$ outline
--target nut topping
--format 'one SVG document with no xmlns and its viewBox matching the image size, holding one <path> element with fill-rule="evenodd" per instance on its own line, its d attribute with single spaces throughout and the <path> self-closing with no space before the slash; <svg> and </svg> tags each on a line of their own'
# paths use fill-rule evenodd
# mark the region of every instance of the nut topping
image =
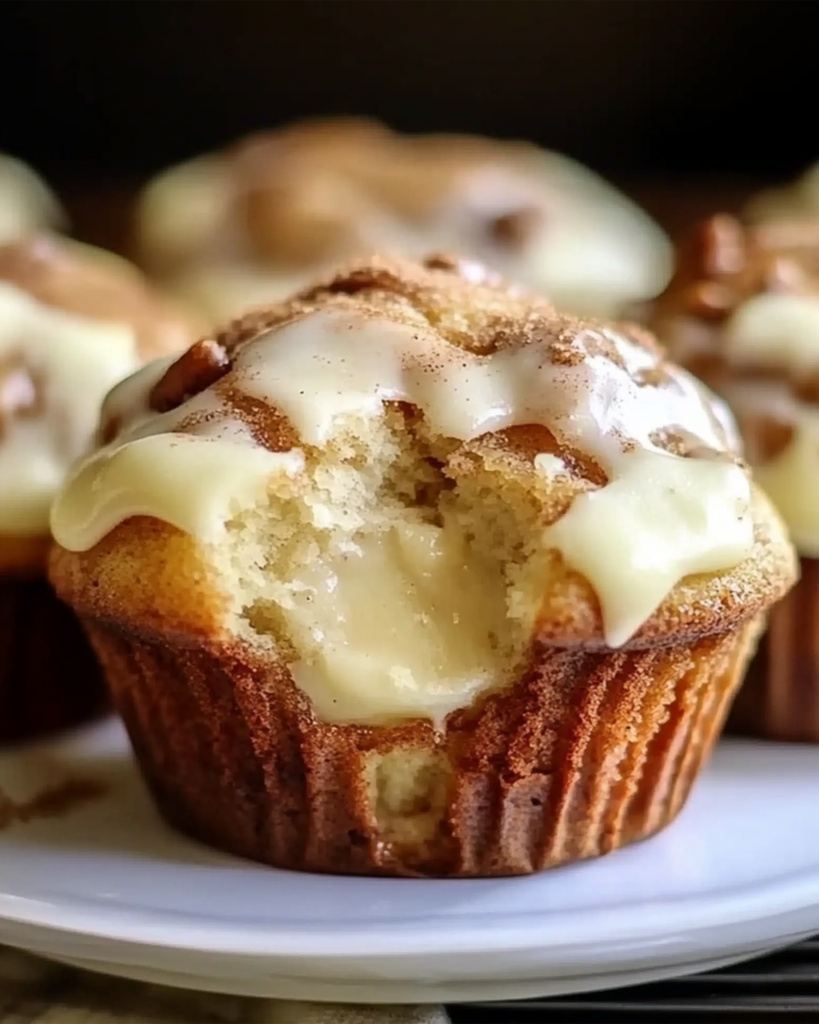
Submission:
<svg viewBox="0 0 819 1024">
<path fill-rule="evenodd" d="M 178 407 L 187 400 L 200 393 L 223 377 L 230 368 L 230 359 L 223 346 L 213 339 L 206 338 L 199 341 L 170 366 L 166 372 L 152 389 L 149 400 L 151 409 L 159 413 L 167 412 Z"/>
</svg>

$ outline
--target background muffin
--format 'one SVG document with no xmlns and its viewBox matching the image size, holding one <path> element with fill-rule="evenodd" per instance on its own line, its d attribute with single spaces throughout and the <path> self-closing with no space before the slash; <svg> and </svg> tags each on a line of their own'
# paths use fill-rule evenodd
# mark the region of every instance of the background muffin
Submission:
<svg viewBox="0 0 819 1024">
<path fill-rule="evenodd" d="M 5 244 L 23 237 L 35 231 L 62 227 L 65 218 L 59 203 L 46 185 L 32 169 L 22 162 L 6 154 L 0 153 L 0 244 Z"/>
<path fill-rule="evenodd" d="M 801 557 L 801 582 L 771 614 L 769 630 L 735 708 L 734 721 L 738 728 L 779 739 L 819 741 L 819 652 L 816 647 L 819 611 L 819 420 L 819 223 L 775 221 L 748 227 L 729 216 L 719 215 L 698 226 L 682 244 L 675 278 L 655 307 L 653 325 L 674 356 L 729 400 L 742 430 L 747 458 L 755 467 L 755 475 L 784 517 Z"/>
<path fill-rule="evenodd" d="M 169 276 L 217 320 L 243 312 L 251 305 L 283 297 L 341 259 L 386 249 L 418 259 L 432 249 L 445 249 L 481 259 L 513 280 L 546 294 L 560 306 L 580 313 L 614 314 L 632 302 L 657 295 L 671 271 L 671 249 L 660 229 L 637 207 L 592 172 L 564 156 L 522 143 L 504 143 L 463 136 L 404 136 L 368 120 L 308 122 L 246 139 L 221 153 L 207 155 L 164 173 L 146 189 L 138 209 L 139 251 L 146 267 Z"/>
<path fill-rule="evenodd" d="M 813 220 L 819 223 L 819 162 L 807 168 L 795 179 L 784 184 L 762 190 L 753 196 L 748 203 L 744 212 L 745 218 L 752 223 Z"/>
<path fill-rule="evenodd" d="M 460 876 L 523 873 L 605 852 L 653 833 L 676 815 L 717 734 L 755 641 L 763 613 L 794 580 L 793 556 L 779 521 L 733 455 L 730 415 L 697 382 L 666 363 L 649 335 L 559 316 L 547 302 L 502 289 L 477 266 L 434 258 L 424 267 L 375 261 L 359 263 L 289 302 L 250 315 L 180 358 L 149 366 L 110 393 L 103 414 L 103 431 L 117 436 L 77 468 L 54 505 L 52 579 L 89 630 L 148 783 L 168 820 L 222 848 L 282 867 L 351 873 Z"/>
<path fill-rule="evenodd" d="M 96 662 L 72 614 L 54 596 L 45 578 L 50 503 L 72 461 L 88 448 L 97 425 L 99 407 L 108 389 L 151 357 L 183 349 L 194 337 L 191 323 L 152 292 L 136 270 L 117 257 L 64 240 L 41 236 L 0 247 L 0 740 L 21 738 L 81 720 L 102 704 L 103 693 Z"/>
</svg>

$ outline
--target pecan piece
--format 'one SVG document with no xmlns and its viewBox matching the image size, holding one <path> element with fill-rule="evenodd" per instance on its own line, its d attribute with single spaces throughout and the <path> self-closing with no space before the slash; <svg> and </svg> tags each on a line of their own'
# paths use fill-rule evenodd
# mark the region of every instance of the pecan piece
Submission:
<svg viewBox="0 0 819 1024">
<path fill-rule="evenodd" d="M 207 338 L 199 341 L 170 366 L 151 391 L 149 401 L 150 407 L 154 412 L 163 413 L 175 409 L 219 380 L 229 371 L 231 364 L 230 359 L 224 347 L 215 340 Z"/>
</svg>

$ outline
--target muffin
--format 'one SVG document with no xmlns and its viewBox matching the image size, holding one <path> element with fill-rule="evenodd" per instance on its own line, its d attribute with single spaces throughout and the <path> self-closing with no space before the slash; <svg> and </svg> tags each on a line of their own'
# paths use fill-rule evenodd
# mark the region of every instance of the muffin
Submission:
<svg viewBox="0 0 819 1024">
<path fill-rule="evenodd" d="M 775 221 L 750 227 L 727 215 L 718 215 L 697 226 L 682 243 L 675 278 L 653 309 L 653 327 L 675 358 L 727 399 L 738 421 L 756 478 L 783 516 L 801 558 L 801 581 L 771 613 L 769 628 L 733 711 L 732 725 L 741 731 L 782 740 L 819 742 L 819 529 L 819 490 L 814 485 L 819 469 L 819 224 Z"/>
<path fill-rule="evenodd" d="M 183 349 L 196 337 L 184 319 L 151 291 L 135 268 L 113 256 L 70 242 L 39 236 L 0 247 L 0 741 L 26 738 L 84 720 L 103 705 L 104 688 L 95 659 L 72 613 L 55 596 L 46 579 L 50 503 L 73 459 L 87 450 L 97 425 L 100 403 L 111 386 L 134 371 L 143 360 Z"/>
<path fill-rule="evenodd" d="M 64 215 L 58 202 L 45 184 L 27 165 L 8 155 L 0 154 L 0 244 L 7 244 L 36 231 L 61 227 L 64 222 Z"/>
<path fill-rule="evenodd" d="M 793 180 L 761 191 L 753 195 L 743 210 L 743 218 L 750 223 L 755 224 L 771 222 L 798 222 L 808 220 L 819 221 L 819 162 L 805 170 Z"/>
<path fill-rule="evenodd" d="M 477 265 L 434 256 L 421 265 L 374 258 L 358 262 L 295 298 L 239 319 L 177 360 L 154 363 L 110 392 L 101 417 L 108 444 L 75 467 L 52 509 L 51 581 L 84 621 L 149 785 L 167 821 L 219 848 L 282 868 L 353 874 L 456 877 L 522 874 L 600 854 L 653 834 L 676 816 L 722 725 L 767 610 L 793 584 L 796 562 L 780 521 L 737 457 L 731 415 L 701 385 L 669 363 L 647 333 L 559 315 L 548 302 L 506 288 Z"/>
<path fill-rule="evenodd" d="M 667 282 L 672 269 L 670 243 L 646 214 L 589 170 L 563 156 L 528 145 L 459 136 L 404 136 L 368 120 L 308 122 L 243 140 L 221 153 L 204 156 L 160 175 L 144 192 L 137 213 L 138 251 L 145 267 L 167 278 L 218 323 L 255 305 L 285 297 L 340 260 L 384 249 L 417 259 L 432 249 L 446 249 L 483 260 L 513 280 L 547 295 L 562 308 L 585 314 L 613 315 L 633 302 L 656 295 Z"/>
</svg>

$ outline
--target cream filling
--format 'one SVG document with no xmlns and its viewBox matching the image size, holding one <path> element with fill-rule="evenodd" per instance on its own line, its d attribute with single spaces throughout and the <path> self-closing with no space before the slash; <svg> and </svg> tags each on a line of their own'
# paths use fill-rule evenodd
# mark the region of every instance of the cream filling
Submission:
<svg viewBox="0 0 819 1024">
<path fill-rule="evenodd" d="M 778 456 L 755 469 L 756 480 L 768 494 L 785 522 L 797 549 L 802 556 L 819 559 L 819 473 L 816 466 L 819 461 L 819 410 L 802 409 L 795 425 L 793 435 L 789 443 Z"/>
<path fill-rule="evenodd" d="M 541 549 L 558 548 L 569 565 L 586 575 L 601 600 L 608 644 L 623 644 L 686 574 L 731 568 L 751 553 L 753 542 L 749 478 L 730 460 L 674 457 L 655 445 L 656 432 L 673 427 L 718 453 L 727 448 L 725 410 L 685 373 L 675 371 L 662 387 L 638 384 L 631 374 L 656 367 L 656 357 L 610 329 L 586 330 L 569 341 L 576 357 L 553 364 L 542 347 L 533 345 L 476 357 L 421 329 L 324 310 L 267 333 L 239 350 L 228 385 L 283 410 L 307 446 L 319 453 L 334 441 L 340 422 L 380 422 L 386 400 L 403 400 L 422 410 L 429 435 L 464 440 L 517 424 L 544 423 L 560 441 L 593 457 L 607 473 L 610 484 L 576 500 L 565 518 L 542 532 Z M 218 405 L 218 386 L 163 417 L 131 412 L 132 423 L 112 445 L 78 468 L 53 506 L 52 527 L 57 541 L 68 550 L 88 550 L 129 515 L 153 515 L 216 545 L 229 519 L 299 477 L 301 453 L 271 453 L 254 446 L 232 418 L 191 420 L 192 412 Z M 456 541 L 419 529 L 375 548 L 348 549 L 345 565 L 326 564 L 305 590 L 323 594 L 329 580 L 338 580 L 339 592 L 363 595 L 338 604 L 347 609 L 371 590 L 355 582 L 370 562 L 385 567 L 375 578 L 394 577 L 389 585 L 374 584 L 365 615 L 375 616 L 382 601 L 410 635 L 423 606 L 410 593 L 420 593 L 422 578 L 408 568 L 405 553 L 409 544 L 419 563 L 439 565 L 423 586 L 441 590 L 441 617 L 425 636 L 395 656 L 400 672 L 375 673 L 396 701 L 411 700 L 414 656 L 433 664 L 438 634 L 453 646 L 453 669 L 424 684 L 426 698 L 434 706 L 446 706 L 454 689 L 470 692 L 485 685 L 472 669 L 491 660 L 482 636 L 486 616 L 478 606 L 469 610 L 478 632 L 462 644 L 443 580 L 460 558 Z M 358 645 L 345 642 L 313 655 L 310 672 L 298 670 L 306 690 L 320 677 L 323 686 L 345 659 L 356 664 Z M 292 629 L 325 632 L 333 622 L 300 617 L 294 604 Z M 108 406 L 133 408 L 135 387 L 129 381 L 110 396 Z M 465 581 L 473 571 L 466 560 L 459 571 Z M 351 636 L 359 636 L 357 625 L 345 620 Z M 474 664 L 465 652 L 470 643 L 477 653 Z M 339 667 L 339 680 L 356 674 Z"/>
<path fill-rule="evenodd" d="M 292 668 L 294 680 L 311 699 L 318 715 L 325 721 L 374 722 L 427 715 L 439 726 L 450 712 L 473 701 L 477 694 L 498 683 L 509 663 L 504 580 L 499 566 L 471 547 L 456 526 L 443 527 L 421 522 L 404 522 L 385 532 L 349 542 L 345 549 L 300 571 L 283 612 L 287 633 L 301 657 Z"/>
<path fill-rule="evenodd" d="M 47 534 L 49 527 L 49 507 L 73 460 L 85 451 L 95 432 L 100 404 L 110 388 L 138 366 L 136 338 L 128 325 L 93 321 L 40 304 L 23 291 L 0 280 L 0 375 L 19 366 L 30 378 L 37 397 L 35 406 L 5 415 L 0 408 L 0 533 L 21 536 Z"/>
</svg>

